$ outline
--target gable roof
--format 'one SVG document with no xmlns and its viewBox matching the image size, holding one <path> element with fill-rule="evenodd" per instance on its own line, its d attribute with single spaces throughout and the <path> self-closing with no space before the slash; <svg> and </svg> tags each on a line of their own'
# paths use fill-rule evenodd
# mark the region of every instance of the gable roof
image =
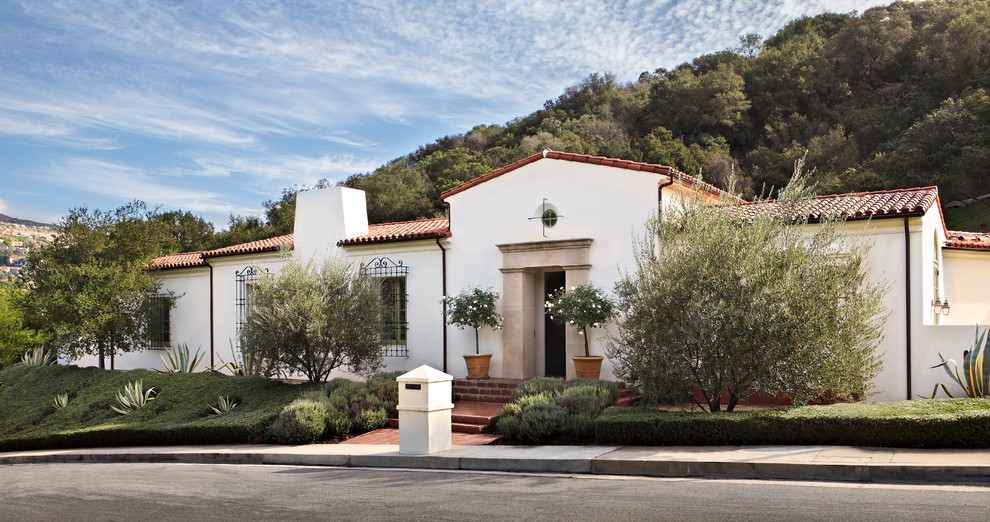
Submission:
<svg viewBox="0 0 990 522">
<path fill-rule="evenodd" d="M 337 245 L 352 245 L 450 237 L 449 218 L 432 218 L 421 220 L 376 224 L 370 224 L 368 234 L 340 241 Z M 150 263 L 153 269 L 168 269 L 207 266 L 207 258 L 259 253 L 276 251 L 283 247 L 293 248 L 293 234 L 284 235 L 206 251 L 179 253 L 157 258 Z"/>
<path fill-rule="evenodd" d="M 943 248 L 974 250 L 983 250 L 990 251 L 990 233 L 965 232 L 959 231 L 947 231 L 947 240 Z"/>
<path fill-rule="evenodd" d="M 445 238 L 451 236 L 448 218 L 443 217 L 402 222 L 395 222 L 369 225 L 369 230 L 368 234 L 338 241 L 337 246 L 402 241 L 420 239 Z"/>
<path fill-rule="evenodd" d="M 547 149 L 542 152 L 534 154 L 503 167 L 465 182 L 441 193 L 442 200 L 480 184 L 543 159 L 551 159 L 569 161 L 654 173 L 668 176 L 682 183 L 711 193 L 719 196 L 741 201 L 738 197 L 713 185 L 700 180 L 668 166 L 611 158 L 563 152 Z"/>
<path fill-rule="evenodd" d="M 828 216 L 841 216 L 849 220 L 907 216 L 924 214 L 938 199 L 937 186 L 927 187 L 817 196 L 812 197 L 809 207 L 800 209 L 801 215 L 794 215 L 794 219 L 803 218 L 813 222 Z M 779 207 L 777 199 L 752 202 L 743 202 L 734 207 L 746 218 L 751 219 L 761 213 L 770 212 Z"/>
</svg>

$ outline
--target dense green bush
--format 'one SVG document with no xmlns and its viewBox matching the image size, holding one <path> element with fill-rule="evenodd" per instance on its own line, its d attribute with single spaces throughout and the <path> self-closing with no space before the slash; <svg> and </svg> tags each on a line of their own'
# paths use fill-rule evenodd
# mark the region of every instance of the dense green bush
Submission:
<svg viewBox="0 0 990 522">
<path fill-rule="evenodd" d="M 540 443 L 545 442 L 562 433 L 568 422 L 568 413 L 566 409 L 556 403 L 547 403 L 543 404 L 533 404 L 525 408 L 519 418 L 518 437 L 520 441 L 527 442 Z"/>
<path fill-rule="evenodd" d="M 977 399 L 935 399 L 886 403 L 859 403 L 777 408 L 779 409 L 714 414 L 702 412 L 666 412 L 643 408 L 610 408 L 595 420 L 596 442 L 603 444 L 638 445 L 746 445 L 759 444 L 796 445 L 840 445 L 927 448 L 990 448 L 990 398 Z"/>
<path fill-rule="evenodd" d="M 371 431 L 382 427 L 388 422 L 388 417 L 383 409 L 368 409 L 362 411 L 355 416 L 354 420 L 354 424 L 357 429 L 365 431 Z"/>
<path fill-rule="evenodd" d="M 554 397 L 561 394 L 564 390 L 565 386 L 565 382 L 563 379 L 554 377 L 535 377 L 524 382 L 517 386 L 510 396 L 510 402 L 514 402 L 522 397 L 530 395 L 535 395 L 544 392 L 548 392 Z"/>
<path fill-rule="evenodd" d="M 595 416 L 608 407 L 615 405 L 618 398 L 618 389 L 614 383 L 607 383 L 612 386 L 600 385 L 572 385 L 556 398 L 555 402 L 566 408 L 571 414 L 579 414 L 583 413 Z"/>
<path fill-rule="evenodd" d="M 618 386 L 613 382 L 588 379 L 576 379 L 568 383 L 558 378 L 537 377 L 519 385 L 511 396 L 511 401 L 502 408 L 497 426 L 500 433 L 507 439 L 538 443 L 547 441 L 558 435 L 566 435 L 589 440 L 594 436 L 594 419 L 606 408 L 615 404 L 618 397 Z"/>
<path fill-rule="evenodd" d="M 266 433 L 266 440 L 273 442 L 285 444 L 307 444 L 316 442 L 322 439 L 327 429 L 327 421 L 332 413 L 325 402 L 308 399 L 302 399 L 295 401 L 284 409 Z"/>
<path fill-rule="evenodd" d="M 276 443 L 289 444 L 303 443 L 355 433 L 361 433 L 381 428 L 387 423 L 389 418 L 396 415 L 396 405 L 398 397 L 398 386 L 395 378 L 403 372 L 387 372 L 373 375 L 364 383 L 341 378 L 337 378 L 330 381 L 320 389 L 303 393 L 298 400 L 286 407 L 282 414 L 286 416 L 285 426 L 280 425 L 278 420 L 269 432 L 269 440 Z M 300 414 L 290 412 L 300 404 L 318 404 L 323 428 L 319 435 L 310 440 L 309 435 L 316 430 L 315 425 L 309 428 L 301 427 L 294 423 Z"/>
</svg>

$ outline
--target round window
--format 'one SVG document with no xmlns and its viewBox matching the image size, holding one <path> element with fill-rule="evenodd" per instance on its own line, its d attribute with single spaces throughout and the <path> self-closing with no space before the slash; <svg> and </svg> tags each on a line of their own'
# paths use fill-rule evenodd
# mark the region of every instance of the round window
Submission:
<svg viewBox="0 0 990 522">
<path fill-rule="evenodd" d="M 542 221 L 544 226 L 548 228 L 553 227 L 557 223 L 558 217 L 556 210 L 552 209 L 546 209 L 542 215 Z"/>
</svg>

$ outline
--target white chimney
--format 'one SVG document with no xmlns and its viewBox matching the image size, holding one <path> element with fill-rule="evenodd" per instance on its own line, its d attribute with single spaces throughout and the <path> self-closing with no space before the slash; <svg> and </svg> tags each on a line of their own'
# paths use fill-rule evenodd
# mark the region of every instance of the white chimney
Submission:
<svg viewBox="0 0 990 522">
<path fill-rule="evenodd" d="M 337 241 L 368 234 L 368 225 L 365 192 L 361 190 L 343 187 L 328 188 L 304 191 L 297 194 L 294 228 L 294 257 L 301 260 L 313 259 L 318 264 L 337 250 Z"/>
</svg>

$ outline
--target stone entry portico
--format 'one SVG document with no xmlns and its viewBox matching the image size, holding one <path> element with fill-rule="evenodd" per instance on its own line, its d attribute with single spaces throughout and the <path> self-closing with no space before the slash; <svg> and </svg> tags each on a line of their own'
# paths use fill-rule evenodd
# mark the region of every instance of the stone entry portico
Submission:
<svg viewBox="0 0 990 522">
<path fill-rule="evenodd" d="M 563 271 L 565 275 L 565 284 L 568 288 L 589 282 L 591 238 L 579 239 L 529 242 L 497 245 L 502 254 L 503 300 L 503 377 L 511 379 L 526 379 L 539 375 L 539 365 L 543 344 L 536 334 L 543 315 L 543 296 L 538 287 L 544 271 Z M 568 326 L 566 332 L 566 352 L 568 360 L 575 355 L 583 355 L 584 342 L 576 328 Z M 574 379 L 574 368 L 567 363 L 567 379 Z"/>
</svg>

